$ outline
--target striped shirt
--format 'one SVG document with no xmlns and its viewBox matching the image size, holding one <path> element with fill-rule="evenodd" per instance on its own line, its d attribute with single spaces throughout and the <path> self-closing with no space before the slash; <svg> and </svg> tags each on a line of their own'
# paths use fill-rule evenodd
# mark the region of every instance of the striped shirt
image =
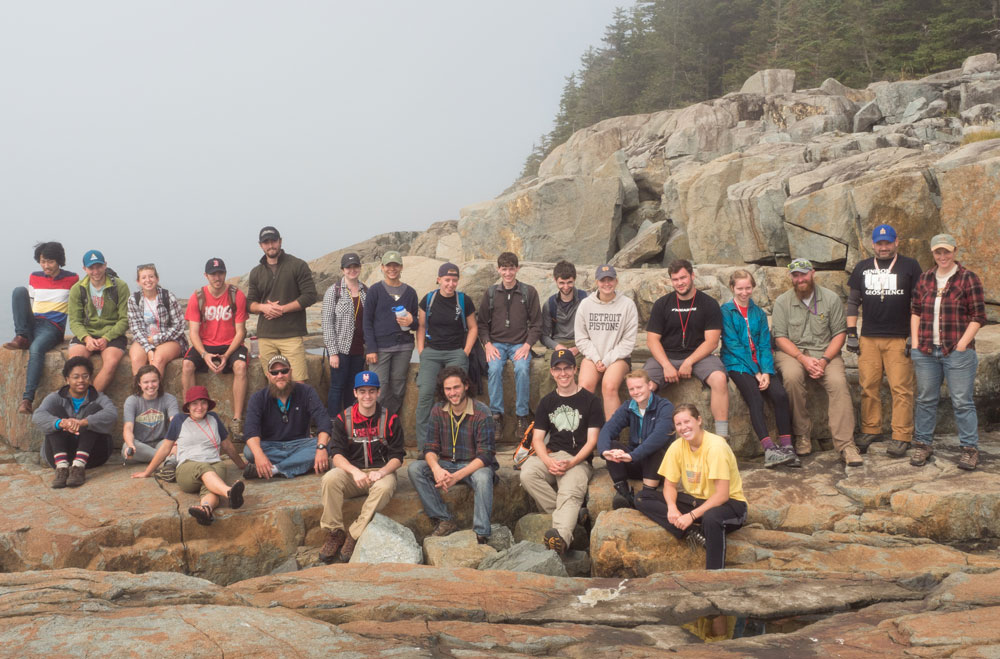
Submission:
<svg viewBox="0 0 1000 659">
<path fill-rule="evenodd" d="M 29 278 L 29 293 L 33 300 L 32 311 L 36 318 L 47 320 L 65 329 L 67 315 L 70 289 L 79 279 L 78 275 L 69 271 L 61 269 L 54 278 L 48 276 L 42 271 L 32 273 Z"/>
</svg>

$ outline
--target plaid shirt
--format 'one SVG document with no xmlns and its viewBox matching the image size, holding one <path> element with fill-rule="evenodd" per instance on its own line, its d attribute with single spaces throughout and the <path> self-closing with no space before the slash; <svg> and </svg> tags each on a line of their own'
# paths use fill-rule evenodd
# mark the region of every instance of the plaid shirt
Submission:
<svg viewBox="0 0 1000 659">
<path fill-rule="evenodd" d="M 324 344 L 329 354 L 349 354 L 357 322 L 363 322 L 363 318 L 356 317 L 354 303 L 346 283 L 346 277 L 328 287 L 323 297 L 321 319 Z M 364 305 L 367 295 L 368 287 L 364 284 L 359 282 L 359 293 L 361 305 Z M 338 288 L 340 289 L 339 299 L 335 303 L 334 299 Z"/>
<path fill-rule="evenodd" d="M 953 350 L 970 323 L 975 322 L 982 324 L 986 322 L 983 286 L 976 274 L 958 264 L 958 269 L 949 279 L 941 295 L 939 330 L 942 354 L 947 355 Z M 923 273 L 916 284 L 911 301 L 911 314 L 919 317 L 918 347 L 921 352 L 929 354 L 933 351 L 933 327 L 935 299 L 937 295 L 936 267 Z M 973 340 L 969 347 L 974 349 L 976 344 Z"/>
<path fill-rule="evenodd" d="M 484 404 L 471 398 L 467 399 L 466 415 L 456 428 L 450 409 L 450 404 L 446 401 L 433 406 L 429 423 L 429 430 L 424 453 L 436 453 L 441 459 L 464 464 L 478 457 L 486 466 L 497 470 L 499 466 L 495 460 L 495 428 L 490 409 Z"/>
<path fill-rule="evenodd" d="M 177 342 L 180 346 L 182 354 L 187 350 L 186 330 L 186 321 L 175 296 L 168 291 L 157 287 L 156 304 L 156 310 L 158 321 L 158 345 L 171 341 Z M 133 335 L 133 340 L 141 345 L 145 351 L 153 350 L 156 346 L 150 343 L 148 329 L 144 320 L 143 297 L 139 291 L 140 301 L 136 301 L 134 294 L 128 296 L 127 312 L 129 329 Z M 166 293 L 170 307 L 169 314 L 167 309 L 161 302 L 161 291 Z"/>
</svg>

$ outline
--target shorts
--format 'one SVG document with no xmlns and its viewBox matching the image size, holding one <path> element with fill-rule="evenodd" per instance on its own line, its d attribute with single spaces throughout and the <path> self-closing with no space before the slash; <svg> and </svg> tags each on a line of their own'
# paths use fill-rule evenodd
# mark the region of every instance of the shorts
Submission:
<svg viewBox="0 0 1000 659">
<path fill-rule="evenodd" d="M 202 373 L 208 371 L 208 367 L 201 355 L 194 347 L 189 347 L 182 359 L 194 362 L 196 373 Z M 245 346 L 241 345 L 228 358 L 222 373 L 231 373 L 233 369 L 233 364 L 237 361 L 248 362 L 248 352 Z M 225 353 L 229 346 L 204 346 L 207 353 L 211 354 L 220 355 Z"/>
<path fill-rule="evenodd" d="M 125 352 L 127 347 L 127 341 L 125 336 L 120 336 L 114 339 L 113 339 L 108 342 L 108 347 L 117 348 Z M 85 345 L 85 342 L 73 337 L 70 341 L 70 345 Z"/>
<path fill-rule="evenodd" d="M 725 367 L 718 356 L 711 354 L 695 363 L 692 368 L 692 375 L 704 383 L 713 372 L 718 371 L 726 374 Z M 653 382 L 662 387 L 665 383 L 663 370 L 659 363 L 653 358 L 649 358 L 645 363 L 643 367 L 647 372 Z M 669 362 L 677 369 L 683 362 L 683 359 L 674 359 L 668 357 Z"/>
<path fill-rule="evenodd" d="M 225 478 L 226 470 L 222 461 L 209 463 L 187 460 L 178 465 L 175 472 L 177 485 L 182 491 L 190 493 L 198 492 L 203 496 L 210 492 L 200 479 L 207 472 L 214 472 L 221 478 Z"/>
</svg>

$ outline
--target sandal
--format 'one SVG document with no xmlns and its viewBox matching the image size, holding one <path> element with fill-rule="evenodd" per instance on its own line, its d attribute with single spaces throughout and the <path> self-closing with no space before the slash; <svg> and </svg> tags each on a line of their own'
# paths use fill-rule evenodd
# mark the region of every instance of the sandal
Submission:
<svg viewBox="0 0 1000 659">
<path fill-rule="evenodd" d="M 211 524 L 214 520 L 212 513 L 212 509 L 209 505 L 201 504 L 203 505 L 193 506 L 188 509 L 189 514 L 196 519 L 199 524 L 207 526 Z"/>
<path fill-rule="evenodd" d="M 244 501 L 243 492 L 244 494 L 245 485 L 242 480 L 237 480 L 230 489 L 227 495 L 232 509 L 238 509 L 243 505 Z"/>
</svg>

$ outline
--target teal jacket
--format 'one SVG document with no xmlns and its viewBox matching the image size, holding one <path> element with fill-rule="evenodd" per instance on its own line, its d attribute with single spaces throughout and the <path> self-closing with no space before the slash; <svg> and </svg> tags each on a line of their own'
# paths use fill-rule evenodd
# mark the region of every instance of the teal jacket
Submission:
<svg viewBox="0 0 1000 659">
<path fill-rule="evenodd" d="M 721 308 L 723 319 L 720 356 L 726 370 L 752 374 L 760 373 L 775 374 L 771 337 L 766 314 L 760 307 L 750 300 L 748 304 L 748 320 L 745 320 L 733 301 L 723 304 Z M 757 354 L 757 364 L 752 360 L 749 338 L 752 338 Z"/>
<path fill-rule="evenodd" d="M 110 341 L 124 335 L 128 327 L 127 305 L 130 292 L 127 284 L 121 278 L 107 274 L 105 279 L 105 287 L 103 291 L 104 305 L 99 315 L 89 293 L 90 277 L 86 276 L 70 288 L 68 312 L 70 332 L 81 342 L 88 336 L 95 338 L 104 338 Z"/>
</svg>

